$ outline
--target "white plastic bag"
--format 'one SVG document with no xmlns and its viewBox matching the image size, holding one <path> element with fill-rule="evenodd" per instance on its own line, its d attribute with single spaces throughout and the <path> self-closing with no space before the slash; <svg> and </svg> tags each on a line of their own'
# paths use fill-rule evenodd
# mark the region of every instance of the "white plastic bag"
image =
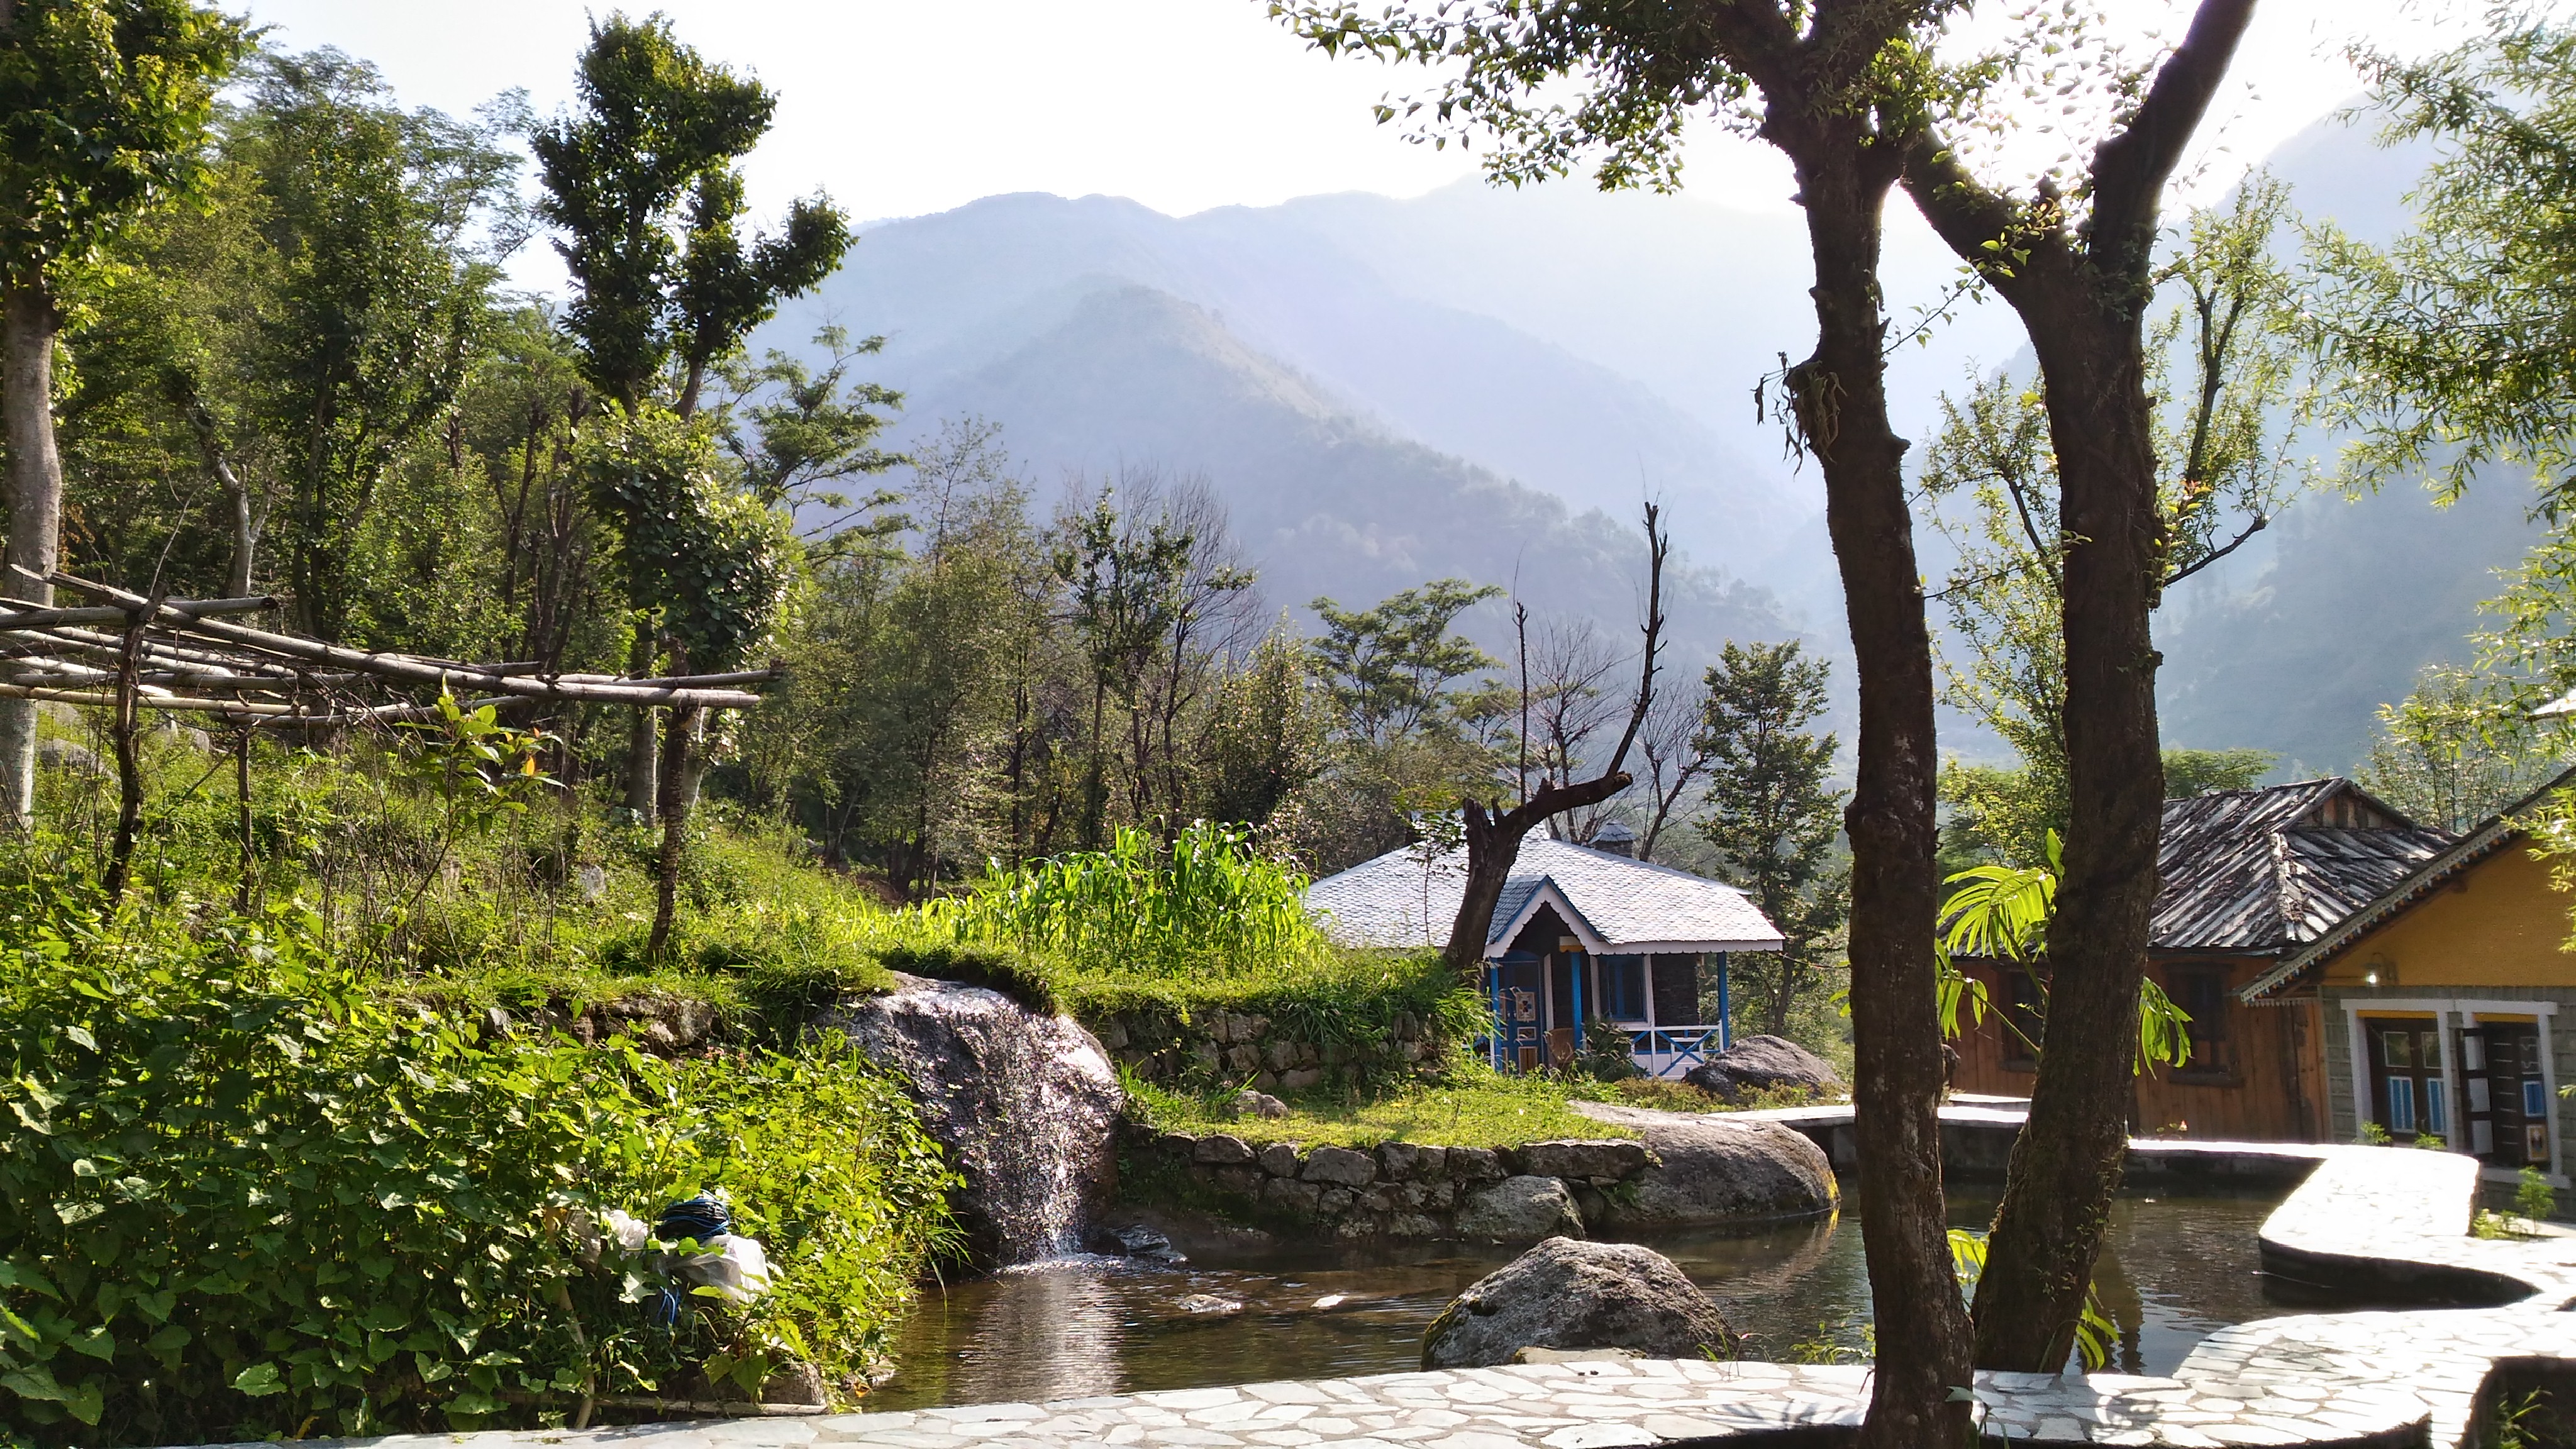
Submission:
<svg viewBox="0 0 2576 1449">
<path fill-rule="evenodd" d="M 651 1235 L 648 1225 L 621 1209 L 612 1209 L 606 1214 L 604 1222 L 609 1237 L 626 1254 L 642 1253 Z"/>
<path fill-rule="evenodd" d="M 757 1239 L 730 1233 L 713 1244 L 714 1251 L 675 1257 L 672 1265 L 678 1274 L 697 1286 L 712 1288 L 733 1303 L 747 1303 L 767 1292 L 772 1285 L 772 1271 L 762 1243 Z"/>
</svg>

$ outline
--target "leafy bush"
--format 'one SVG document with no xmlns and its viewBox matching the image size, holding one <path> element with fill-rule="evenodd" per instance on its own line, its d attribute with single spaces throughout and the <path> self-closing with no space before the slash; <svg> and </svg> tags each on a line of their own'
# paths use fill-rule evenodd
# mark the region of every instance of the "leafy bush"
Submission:
<svg viewBox="0 0 2576 1449">
<path fill-rule="evenodd" d="M 780 1356 L 804 1357 L 838 1380 L 873 1350 L 926 1256 L 948 1244 L 947 1173 L 899 1090 L 840 1054 L 754 1054 L 665 1063 L 625 1045 L 472 1035 L 455 1018 L 375 990 L 328 951 L 319 921 L 297 908 L 181 929 L 167 915 L 108 926 L 76 905 L 21 892 L 0 928 L 0 1007 L 10 1121 L 0 1149 L 0 1423 L 22 1441 L 99 1443 L 198 1441 L 556 1421 L 583 1396 L 652 1390 L 705 1364 L 753 1382 Z M 712 1186 L 731 1190 L 743 1231 L 765 1239 L 781 1271 L 780 1287 L 745 1311 L 705 1301 L 673 1330 L 652 1327 L 639 1304 L 660 1286 L 643 1266 L 586 1248 L 583 1227 L 619 1207 L 649 1218 L 662 1202 Z"/>
</svg>

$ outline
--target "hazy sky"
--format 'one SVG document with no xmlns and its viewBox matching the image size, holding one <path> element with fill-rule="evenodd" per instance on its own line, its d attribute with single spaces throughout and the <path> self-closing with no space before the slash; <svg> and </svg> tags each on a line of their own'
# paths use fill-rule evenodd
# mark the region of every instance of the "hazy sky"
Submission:
<svg viewBox="0 0 2576 1449">
<path fill-rule="evenodd" d="M 1472 172 L 1472 158 L 1406 143 L 1371 119 L 1367 105 L 1392 88 L 1420 87 L 1422 72 L 1321 57 L 1267 19 L 1259 0 L 661 0 L 683 38 L 723 61 L 752 70 L 783 96 L 776 129 L 749 165 L 755 205 L 773 214 L 789 197 L 820 186 L 861 219 L 923 214 L 1009 190 L 1121 194 L 1172 214 L 1340 189 L 1414 195 Z M 289 47 L 334 45 L 378 64 L 406 102 L 464 111 L 506 88 L 524 88 L 541 112 L 563 105 L 588 16 L 611 7 L 550 0 L 250 0 L 250 13 Z M 2220 152 L 2208 170 L 2216 185 L 2357 88 L 2336 51 L 2358 36 L 2411 51 L 2472 10 L 2416 0 L 2265 0 L 2213 129 Z M 1736 206 L 1785 207 L 1787 174 L 1768 150 L 1713 132 L 1691 143 L 1689 192 Z M 2104 0 L 2121 26 L 2176 32 L 2189 7 L 2155 0 Z"/>
</svg>

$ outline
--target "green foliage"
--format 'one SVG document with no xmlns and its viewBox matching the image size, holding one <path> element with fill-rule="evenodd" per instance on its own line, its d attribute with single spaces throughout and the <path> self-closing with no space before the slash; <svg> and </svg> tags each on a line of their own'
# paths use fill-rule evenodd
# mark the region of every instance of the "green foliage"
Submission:
<svg viewBox="0 0 2576 1449">
<path fill-rule="evenodd" d="M 329 50 L 307 56 L 264 56 L 250 102 L 227 129 L 224 151 L 258 177 L 263 240 L 274 256 L 274 287 L 259 300 L 258 352 L 239 429 L 292 441 L 277 453 L 279 500 L 288 525 L 278 532 L 300 626 L 327 640 L 349 639 L 367 583 L 357 542 L 381 501 L 385 474 L 444 417 L 464 380 L 499 279 L 499 257 L 469 240 L 476 227 L 512 234 L 517 162 L 493 126 L 467 125 L 431 111 L 403 112 L 374 68 Z"/>
<path fill-rule="evenodd" d="M 1210 818 L 1251 827 L 1272 840 L 1296 836 L 1301 794 L 1325 766 L 1326 728 L 1301 641 L 1284 624 L 1262 640 L 1245 666 L 1222 683 L 1210 723 L 1206 744 L 1208 813 Z"/>
<path fill-rule="evenodd" d="M 2514 1212 L 2527 1222 L 2535 1224 L 2557 1216 L 2557 1197 L 2545 1173 L 2536 1167 L 2525 1166 L 2518 1175 L 2514 1203 Z"/>
<path fill-rule="evenodd" d="M 1074 852 L 990 873 L 957 895 L 936 899 L 920 907 L 923 921 L 964 941 L 1004 943 L 1060 959 L 1081 970 L 1145 977 L 1222 976 L 1274 971 L 1320 959 L 1330 949 L 1301 902 L 1306 877 L 1255 852 L 1246 834 L 1202 821 L 1178 832 L 1166 847 L 1141 830 L 1122 827 L 1105 850 Z"/>
<path fill-rule="evenodd" d="M 1827 782 L 1839 750 L 1837 736 L 1808 729 L 1827 709 L 1828 664 L 1805 657 L 1795 640 L 1778 644 L 1724 645 L 1720 663 L 1707 669 L 1696 748 L 1706 762 L 1706 811 L 1697 828 L 1715 851 L 1725 878 L 1745 888 L 1785 938 L 1778 953 L 1738 953 L 1733 968 L 1768 1001 L 1767 1030 L 1782 1032 L 1799 997 L 1827 994 L 1849 908 L 1848 866 L 1841 864 L 1837 845 L 1844 794 Z"/>
<path fill-rule="evenodd" d="M 1462 701 L 1455 684 L 1478 671 L 1497 668 L 1497 661 L 1451 630 L 1457 616 L 1478 602 L 1502 595 L 1496 586 L 1474 586 L 1460 579 L 1444 579 L 1401 591 L 1366 610 L 1345 610 L 1328 597 L 1310 603 L 1325 630 L 1311 646 L 1316 668 L 1348 734 L 1379 745 L 1453 724 Z"/>
<path fill-rule="evenodd" d="M 2048 984 L 2045 966 L 2046 940 L 2062 867 L 2058 837 L 2052 831 L 2045 840 L 2045 867 L 1976 866 L 1946 878 L 1956 888 L 1943 904 L 1935 953 L 1940 974 L 1939 1009 L 1945 1033 L 1956 1037 L 1969 1025 L 1982 1023 L 1991 1006 L 1985 985 L 1956 966 L 1957 957 L 1982 959 L 2026 972 L 2037 991 L 2041 1036 L 2032 1038 L 2008 1012 L 1996 1016 L 2037 1057 L 2043 1046 Z M 2145 1073 L 2155 1064 L 2186 1065 L 2190 1056 L 2189 1016 L 2151 976 L 2141 976 L 2136 1072 Z"/>
<path fill-rule="evenodd" d="M 1944 761 L 1938 786 L 1943 811 L 1940 857 L 1946 873 L 1954 874 L 1980 864 L 2031 866 L 2046 860 L 2048 835 L 2063 833 L 2065 801 L 2063 780 L 2032 764 L 2008 768 Z M 2213 791 L 2253 789 L 2278 760 L 2271 752 L 2245 748 L 2214 750 L 2170 748 L 2163 751 L 2166 799 L 2182 799 Z"/>
<path fill-rule="evenodd" d="M 845 328 L 827 324 L 812 339 L 832 360 L 820 372 L 773 348 L 756 368 L 743 359 L 727 359 L 719 369 L 731 397 L 719 410 L 726 425 L 725 445 L 737 461 L 746 489 L 765 506 L 826 511 L 835 516 L 814 531 L 835 547 L 848 545 L 842 536 L 853 520 L 894 503 L 898 495 L 882 490 L 855 501 L 827 487 L 853 477 L 881 473 L 908 460 L 873 446 L 887 423 L 879 408 L 900 407 L 901 395 L 876 384 L 850 381 L 849 369 L 857 359 L 881 352 L 885 338 L 871 337 L 852 343 Z M 893 520 L 879 518 L 860 531 L 859 538 L 882 538 Z"/>
<path fill-rule="evenodd" d="M 2487 463 L 2519 464 L 2540 480 L 2552 511 L 2563 509 L 2576 433 L 2576 355 L 2568 332 L 2576 301 L 2560 242 L 2576 213 L 2576 30 L 2526 8 L 2490 10 L 2484 35 L 2412 61 L 2381 53 L 2361 56 L 2385 144 L 2421 139 L 2439 143 L 2438 155 L 2409 198 L 2418 228 L 2383 249 L 2364 244 L 2326 223 L 2309 228 L 2303 337 L 2331 379 L 2313 409 L 2321 421 L 2349 431 L 2341 473 L 2355 487 L 2422 475 L 2444 496 L 2456 496 Z"/>
<path fill-rule="evenodd" d="M 583 474 L 596 507 L 621 521 L 618 554 L 635 608 L 658 615 L 661 629 L 683 648 L 689 669 L 712 673 L 738 667 L 764 642 L 785 593 L 789 548 L 784 518 L 732 487 L 718 467 L 714 427 L 648 405 L 588 442 Z"/>
<path fill-rule="evenodd" d="M 7 1216 L 0 1417 L 36 1442 L 156 1442 L 526 1423 L 597 1393 L 650 1391 L 716 1353 L 732 1364 L 803 1357 L 837 1383 L 875 1350 L 927 1254 L 949 1244 L 942 1197 L 952 1179 L 896 1089 L 836 1050 L 664 1062 L 631 1049 L 509 1035 L 480 1039 L 453 1018 L 386 996 L 330 957 L 319 921 L 297 908 L 183 929 L 177 916 L 107 922 L 70 901 L 20 889 L 5 924 L 11 1130 L 0 1143 L 0 1213 Z M 701 1300 L 675 1333 L 650 1326 L 639 1301 L 659 1286 L 650 1268 L 586 1245 L 582 1227 L 618 1207 L 649 1217 L 663 1201 L 710 1186 L 732 1192 L 743 1229 L 770 1245 L 781 1288 L 745 1310 Z"/>
<path fill-rule="evenodd" d="M 2167 799 L 2182 799 L 2215 792 L 2254 789 L 2279 760 L 2277 753 L 2251 748 L 2212 750 L 2168 748 L 2162 752 Z"/>
<path fill-rule="evenodd" d="M 2419 823 L 2455 833 L 2465 832 L 2538 788 L 2558 772 L 2564 743 L 2534 724 L 2516 690 L 2500 688 L 2501 680 L 2437 663 L 2418 672 L 2414 690 L 2404 701 L 2378 709 L 2380 727 L 2368 758 L 2355 775 L 2360 784 Z"/>
<path fill-rule="evenodd" d="M 694 410 L 696 379 L 773 311 L 779 297 L 801 293 L 835 268 L 849 238 L 842 214 L 821 198 L 795 203 L 784 232 L 745 247 L 735 232 L 744 206 L 737 165 L 768 129 L 777 103 L 774 94 L 677 42 L 668 19 L 656 15 L 639 22 L 616 14 L 594 24 L 578 67 L 576 111 L 535 128 L 530 139 L 546 190 L 537 213 L 567 234 L 562 249 L 577 292 L 565 316 L 591 382 L 631 414 L 641 407 L 656 377 L 675 351 L 691 375 L 681 412 Z"/>
<path fill-rule="evenodd" d="M 175 0 L 20 0 L 0 38 L 0 282 L 44 285 L 47 269 L 85 260 L 144 208 L 189 183 L 200 163 L 199 146 L 212 113 L 215 91 L 248 44 L 243 23 L 215 9 Z"/>
</svg>

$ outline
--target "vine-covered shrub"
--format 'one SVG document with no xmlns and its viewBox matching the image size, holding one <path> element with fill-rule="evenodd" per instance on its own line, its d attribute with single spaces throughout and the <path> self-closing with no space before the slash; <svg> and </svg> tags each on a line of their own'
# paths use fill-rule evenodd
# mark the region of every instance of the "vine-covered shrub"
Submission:
<svg viewBox="0 0 2576 1449">
<path fill-rule="evenodd" d="M 624 1044 L 478 1033 L 475 1024 L 378 991 L 336 962 L 296 911 L 182 927 L 173 915 L 109 927 L 72 907 L 20 897 L 0 929 L 0 1427 L 10 1438 L 41 1443 L 162 1443 L 556 1422 L 588 1396 L 702 1390 L 701 1372 L 752 1388 L 783 1358 L 805 1359 L 841 1383 L 873 1352 L 928 1255 L 946 1246 L 948 1172 L 899 1090 L 826 1042 L 801 1055 L 746 1053 L 665 1062 Z M 676 1328 L 655 1327 L 646 1308 L 662 1284 L 650 1261 L 602 1248 L 595 1226 L 616 1208 L 650 1220 L 662 1203 L 713 1186 L 731 1193 L 739 1230 L 765 1240 L 779 1286 L 746 1309 L 695 1298 Z"/>
</svg>

